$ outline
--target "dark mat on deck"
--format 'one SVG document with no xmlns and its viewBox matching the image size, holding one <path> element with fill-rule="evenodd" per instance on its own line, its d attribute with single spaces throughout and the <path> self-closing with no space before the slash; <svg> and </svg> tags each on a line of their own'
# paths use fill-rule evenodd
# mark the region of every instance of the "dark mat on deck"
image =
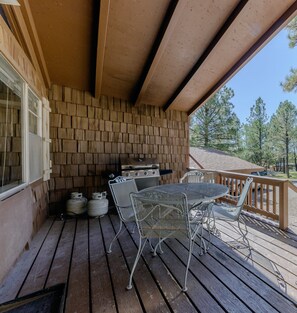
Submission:
<svg viewBox="0 0 297 313">
<path fill-rule="evenodd" d="M 0 312 L 19 313 L 56 313 L 63 312 L 64 300 L 64 296 L 65 284 L 60 284 L 31 294 L 30 294 L 2 304 L 0 304 Z"/>
</svg>

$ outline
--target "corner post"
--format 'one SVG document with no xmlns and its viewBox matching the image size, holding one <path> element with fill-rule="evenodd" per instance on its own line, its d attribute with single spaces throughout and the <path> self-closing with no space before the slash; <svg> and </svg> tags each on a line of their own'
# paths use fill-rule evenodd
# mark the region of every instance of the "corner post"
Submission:
<svg viewBox="0 0 297 313">
<path fill-rule="evenodd" d="M 282 183 L 279 188 L 279 228 L 283 230 L 284 230 L 288 228 L 288 180 L 287 180 L 283 182 Z"/>
</svg>

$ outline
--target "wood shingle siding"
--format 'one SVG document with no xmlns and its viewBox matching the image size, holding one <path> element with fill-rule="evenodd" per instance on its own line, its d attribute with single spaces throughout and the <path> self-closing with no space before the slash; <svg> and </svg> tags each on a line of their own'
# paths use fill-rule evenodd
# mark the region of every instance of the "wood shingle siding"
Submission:
<svg viewBox="0 0 297 313">
<path fill-rule="evenodd" d="M 163 112 L 162 108 L 146 105 L 135 108 L 131 102 L 111 97 L 101 96 L 100 100 L 94 98 L 87 92 L 82 92 L 71 88 L 54 85 L 49 92 L 51 111 L 50 119 L 51 157 L 53 164 L 53 170 L 50 183 L 50 206 L 52 214 L 62 208 L 72 191 L 79 191 L 84 193 L 89 199 L 93 191 L 102 191 L 107 190 L 108 173 L 119 171 L 119 158 L 134 157 L 146 157 L 157 158 L 161 168 L 172 169 L 174 173 L 162 177 L 163 183 L 177 182 L 187 168 L 189 140 L 188 117 L 185 112 L 171 111 Z"/>
</svg>

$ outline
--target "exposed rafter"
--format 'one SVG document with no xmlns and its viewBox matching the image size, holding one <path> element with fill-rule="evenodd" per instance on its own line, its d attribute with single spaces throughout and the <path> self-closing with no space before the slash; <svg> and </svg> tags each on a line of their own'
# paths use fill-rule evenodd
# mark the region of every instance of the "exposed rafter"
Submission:
<svg viewBox="0 0 297 313">
<path fill-rule="evenodd" d="M 6 6 L 4 9 L 7 17 L 15 35 L 19 42 L 30 59 L 34 67 L 39 74 L 43 79 L 45 86 L 48 87 L 50 86 L 50 80 L 42 50 L 39 40 L 34 22 L 29 4 L 27 1 L 23 1 L 20 6 Z"/>
<path fill-rule="evenodd" d="M 135 89 L 132 99 L 136 106 L 140 104 L 143 96 L 145 93 L 151 80 L 155 70 L 166 48 L 168 42 L 170 38 L 173 34 L 177 23 L 184 8 L 188 1 L 186 0 L 181 0 L 179 1 L 172 1 L 168 9 L 162 24 L 159 32 L 145 66 L 142 74 Z"/>
<path fill-rule="evenodd" d="M 100 7 L 99 20 L 98 29 L 97 52 L 96 64 L 95 85 L 95 97 L 99 97 L 101 93 L 102 80 L 105 50 L 107 31 L 109 15 L 110 5 L 110 0 L 101 0 L 100 3 Z"/>
<path fill-rule="evenodd" d="M 230 78 L 254 55 L 254 53 L 258 51 L 264 43 L 274 35 L 277 31 L 281 29 L 281 26 L 285 24 L 288 20 L 295 13 L 296 15 L 297 5 L 297 1 L 295 1 L 279 19 L 264 33 L 246 53 L 237 61 L 223 77 L 206 92 L 192 108 L 188 111 L 188 115 L 192 114 L 200 106 L 215 92 Z"/>
<path fill-rule="evenodd" d="M 232 12 L 221 28 L 216 34 L 215 36 L 199 58 L 193 67 L 186 76 L 181 83 L 176 89 L 172 95 L 166 103 L 164 104 L 163 109 L 165 111 L 167 110 L 180 93 L 185 87 L 195 74 L 209 55 L 213 50 L 217 44 L 229 28 L 233 22 L 240 13 L 248 1 L 249 0 L 243 0 L 239 2 L 239 3 L 236 7 Z"/>
</svg>

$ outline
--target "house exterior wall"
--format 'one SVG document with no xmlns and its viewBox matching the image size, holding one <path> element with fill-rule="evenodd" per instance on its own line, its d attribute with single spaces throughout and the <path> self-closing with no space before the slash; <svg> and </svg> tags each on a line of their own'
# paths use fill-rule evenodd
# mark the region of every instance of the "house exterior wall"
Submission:
<svg viewBox="0 0 297 313">
<path fill-rule="evenodd" d="M 162 183 L 178 182 L 188 165 L 189 143 L 188 118 L 186 112 L 173 111 L 163 112 L 162 108 L 147 105 L 135 107 L 129 101 L 103 96 L 99 99 L 95 99 L 87 92 L 82 92 L 66 87 L 54 85 L 49 93 L 51 111 L 50 120 L 50 137 L 52 141 L 51 149 L 52 171 L 50 182 L 50 213 L 57 213 L 65 209 L 65 203 L 72 191 L 79 191 L 89 198 L 94 191 L 108 191 L 107 186 L 108 174 L 118 171 L 120 158 L 133 157 L 145 157 L 157 158 L 161 169 L 173 169 L 172 174 L 162 176 Z"/>
<path fill-rule="evenodd" d="M 1 221 L 0 234 L 0 249 L 1 253 L 0 264 L 0 283 L 16 261 L 22 251 L 30 248 L 30 242 L 34 234 L 36 233 L 43 223 L 47 215 L 48 211 L 47 209 L 48 187 L 47 183 L 39 180 L 12 196 L 0 202 L 0 217 Z"/>
<path fill-rule="evenodd" d="M 1 253 L 0 262 L 0 283 L 16 261 L 19 256 L 24 249 L 30 248 L 30 242 L 33 236 L 43 224 L 48 212 L 48 183 L 41 180 L 35 182 L 26 186 L 21 190 L 5 199 L 0 200 L 0 249 Z M 2 17 L 0 17 L 0 52 L 5 58 L 24 79 L 28 84 L 40 97 L 46 95 L 46 89 L 42 79 L 34 68 Z M 11 146 L 10 156 L 6 170 L 13 179 L 18 178 L 21 174 L 20 162 L 22 158 L 19 152 L 21 148 L 20 134 L 21 130 L 20 125 L 16 123 L 10 133 L 13 143 Z M 1 129 L 0 143 L 3 147 L 3 133 L 4 126 L 2 122 Z"/>
</svg>

